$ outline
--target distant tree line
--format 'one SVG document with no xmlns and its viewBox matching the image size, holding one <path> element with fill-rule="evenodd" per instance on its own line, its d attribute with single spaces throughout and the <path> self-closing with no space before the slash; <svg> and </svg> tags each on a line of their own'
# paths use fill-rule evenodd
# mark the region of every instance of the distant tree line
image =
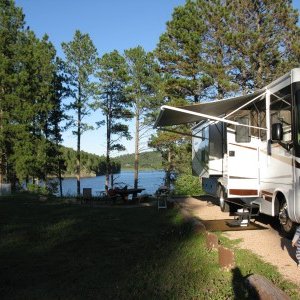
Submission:
<svg viewBox="0 0 300 300">
<path fill-rule="evenodd" d="M 156 151 L 145 151 L 147 152 L 140 153 L 139 161 L 139 165 L 140 169 L 150 169 L 161 170 L 163 169 L 161 152 Z M 135 165 L 135 154 L 123 154 L 125 155 L 121 155 L 114 158 L 114 161 L 120 163 L 121 165 L 122 170 L 127 169 L 134 169 Z"/>
<path fill-rule="evenodd" d="M 134 167 L 135 171 L 134 186 L 138 186 L 140 155 L 144 150 L 144 142 L 162 104 L 183 105 L 218 99 L 238 94 L 245 94 L 260 88 L 299 64 L 300 58 L 300 45 L 298 21 L 298 11 L 293 8 L 290 0 L 230 0 L 187 0 L 184 5 L 175 8 L 171 19 L 166 24 L 166 31 L 160 36 L 156 49 L 152 52 L 147 52 L 140 46 L 125 50 L 123 54 L 115 50 L 100 57 L 89 35 L 76 30 L 72 41 L 62 43 L 65 59 L 57 57 L 55 48 L 46 35 L 40 39 L 25 23 L 25 15 L 13 0 L 0 0 L 0 182 L 35 181 L 53 176 L 62 177 L 63 172 L 77 172 L 77 194 L 81 192 L 80 183 L 81 173 L 88 171 L 105 171 L 106 179 L 105 190 L 112 186 L 110 174 L 115 170 L 111 159 L 113 152 L 125 150 L 122 139 L 130 139 L 134 136 L 135 152 Z M 191 138 L 172 133 L 158 132 L 148 138 L 148 145 L 160 152 L 166 172 L 166 184 L 169 184 L 170 173 L 188 173 L 191 169 Z M 87 131 L 99 126 L 103 131 L 98 141 L 106 144 L 105 163 L 82 153 L 81 137 Z M 77 141 L 76 155 L 61 148 L 63 130 L 72 129 Z M 89 124 L 86 117 L 92 113 L 98 116 L 97 124 Z M 128 122 L 133 118 L 135 125 L 133 133 L 129 132 Z M 190 131 L 186 125 L 179 130 Z"/>
<path fill-rule="evenodd" d="M 82 176 L 100 176 L 106 174 L 106 161 L 105 156 L 101 156 L 81 151 Z M 61 146 L 60 150 L 61 150 L 62 157 L 64 164 L 63 168 L 65 177 L 72 176 L 76 176 L 76 167 L 77 169 L 76 162 L 77 152 L 71 148 Z M 112 162 L 112 174 L 120 173 L 121 169 L 121 163 L 114 159 Z"/>
</svg>

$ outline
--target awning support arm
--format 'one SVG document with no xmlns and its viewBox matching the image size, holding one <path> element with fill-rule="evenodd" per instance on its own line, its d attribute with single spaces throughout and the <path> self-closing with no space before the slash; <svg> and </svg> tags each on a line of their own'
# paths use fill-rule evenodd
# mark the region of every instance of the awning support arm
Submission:
<svg viewBox="0 0 300 300">
<path fill-rule="evenodd" d="M 265 92 L 261 94 L 249 101 L 238 108 L 227 115 L 223 117 L 225 118 L 223 119 L 227 118 L 243 108 L 251 103 L 255 101 L 262 96 L 266 94 L 266 92 Z"/>
<path fill-rule="evenodd" d="M 192 137 L 199 138 L 203 140 L 207 139 L 209 139 L 201 136 L 200 136 L 188 133 L 178 131 L 165 128 L 158 128 L 158 130 L 163 131 L 174 133 L 187 136 Z"/>
</svg>

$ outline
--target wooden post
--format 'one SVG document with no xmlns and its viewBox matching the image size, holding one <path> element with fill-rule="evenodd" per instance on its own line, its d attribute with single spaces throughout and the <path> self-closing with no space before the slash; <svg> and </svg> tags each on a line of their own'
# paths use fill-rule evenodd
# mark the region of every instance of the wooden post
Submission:
<svg viewBox="0 0 300 300">
<path fill-rule="evenodd" d="M 271 281 L 264 277 L 260 275 L 256 274 L 253 274 L 248 277 L 247 277 L 246 281 L 247 285 L 255 291 L 259 299 L 267 300 L 271 299 L 290 300 L 291 298 L 281 290 L 274 285 Z"/>
</svg>

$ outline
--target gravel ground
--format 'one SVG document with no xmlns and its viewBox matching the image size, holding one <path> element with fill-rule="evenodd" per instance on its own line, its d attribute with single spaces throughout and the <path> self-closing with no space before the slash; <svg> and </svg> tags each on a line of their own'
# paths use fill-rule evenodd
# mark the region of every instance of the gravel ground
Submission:
<svg viewBox="0 0 300 300">
<path fill-rule="evenodd" d="M 265 261 L 278 267 L 278 271 L 287 279 L 297 284 L 300 284 L 300 271 L 297 267 L 295 255 L 295 248 L 291 247 L 291 241 L 280 236 L 277 225 L 273 218 L 266 216 L 261 216 L 254 221 L 267 229 L 265 230 L 255 230 L 233 231 L 229 231 L 222 233 L 227 237 L 231 239 L 242 239 L 242 242 L 239 244 L 241 248 L 248 249 L 259 256 Z M 197 198 L 181 198 L 176 200 L 184 210 L 188 211 L 191 214 L 204 220 L 233 219 L 233 216 L 229 216 L 229 213 L 221 212 L 219 206 L 214 203 L 215 199 L 205 196 Z"/>
</svg>

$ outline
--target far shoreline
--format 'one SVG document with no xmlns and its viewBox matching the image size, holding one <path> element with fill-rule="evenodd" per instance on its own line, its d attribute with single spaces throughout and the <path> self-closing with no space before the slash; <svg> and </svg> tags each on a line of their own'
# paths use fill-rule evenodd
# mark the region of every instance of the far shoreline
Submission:
<svg viewBox="0 0 300 300">
<path fill-rule="evenodd" d="M 159 171 L 163 172 L 165 170 L 161 169 L 153 169 L 143 168 L 138 170 L 140 171 L 138 172 L 154 172 Z M 80 177 L 82 179 L 87 178 L 91 178 L 105 176 L 105 174 L 101 175 L 89 174 L 90 175 L 85 174 Z M 62 179 L 77 179 L 76 174 L 67 174 L 62 176 Z M 134 172 L 134 169 L 130 168 L 125 168 L 121 170 L 120 173 L 115 173 L 114 176 L 118 176 L 122 171 L 129 172 Z M 49 177 L 49 179 L 56 178 L 58 177 Z"/>
</svg>

